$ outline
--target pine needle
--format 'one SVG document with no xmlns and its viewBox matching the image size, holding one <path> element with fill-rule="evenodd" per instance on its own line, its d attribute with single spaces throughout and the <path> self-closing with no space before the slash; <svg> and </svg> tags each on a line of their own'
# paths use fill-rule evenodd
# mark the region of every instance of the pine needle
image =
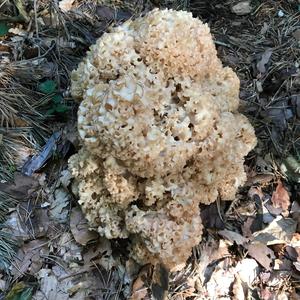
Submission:
<svg viewBox="0 0 300 300">
<path fill-rule="evenodd" d="M 7 213 L 8 215 L 9 210 L 15 206 L 18 201 L 6 193 L 0 191 L 0 247 L 0 269 L 8 272 L 10 266 L 12 262 L 15 258 L 17 245 L 17 241 L 13 237 L 12 235 L 4 231 L 5 227 L 3 224 L 7 218 Z"/>
</svg>

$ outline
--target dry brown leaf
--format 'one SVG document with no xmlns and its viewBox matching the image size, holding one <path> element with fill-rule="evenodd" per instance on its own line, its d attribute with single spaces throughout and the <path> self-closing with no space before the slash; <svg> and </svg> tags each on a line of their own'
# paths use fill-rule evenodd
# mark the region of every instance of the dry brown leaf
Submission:
<svg viewBox="0 0 300 300">
<path fill-rule="evenodd" d="M 265 288 L 261 290 L 260 295 L 261 298 L 259 299 L 264 300 L 268 300 L 275 299 L 275 293 L 270 291 L 270 289 L 266 288 Z"/>
<path fill-rule="evenodd" d="M 254 221 L 255 221 L 255 217 L 248 217 L 244 223 L 242 224 L 241 228 L 243 235 L 245 238 L 249 238 L 252 237 L 252 232 L 251 228 Z"/>
<path fill-rule="evenodd" d="M 82 248 L 75 242 L 71 233 L 69 232 L 63 232 L 58 239 L 53 242 L 59 250 L 56 252 L 58 256 L 62 257 L 63 261 L 70 264 L 75 261 L 81 261 L 82 259 Z"/>
<path fill-rule="evenodd" d="M 257 174 L 250 177 L 248 178 L 246 184 L 245 182 L 245 186 L 250 186 L 254 184 L 260 184 L 262 185 L 267 184 L 274 179 L 274 175 L 270 174 Z"/>
<path fill-rule="evenodd" d="M 59 3 L 59 8 L 60 8 L 62 12 L 67 12 L 72 9 L 74 1 L 75 0 L 61 0 Z"/>
<path fill-rule="evenodd" d="M 285 188 L 280 180 L 279 179 L 275 192 L 273 192 L 272 198 L 271 200 L 275 208 L 282 208 L 283 211 L 287 211 L 290 205 L 290 197 L 288 192 Z"/>
<path fill-rule="evenodd" d="M 254 238 L 255 241 L 260 242 L 267 245 L 283 244 L 288 243 L 290 242 L 296 230 L 297 223 L 292 219 L 290 218 L 284 218 L 281 216 L 277 216 L 269 225 L 262 230 L 258 231 L 253 234 Z"/>
<path fill-rule="evenodd" d="M 214 262 L 219 260 L 230 255 L 228 250 L 228 246 L 224 240 L 217 241 L 215 240 L 210 240 L 205 243 L 201 244 L 200 249 L 201 255 L 197 263 L 197 269 L 196 271 L 202 284 L 207 280 L 211 274 L 213 270 L 208 270 L 208 266 Z"/>
<path fill-rule="evenodd" d="M 70 225 L 71 231 L 77 243 L 78 243 L 85 246 L 89 241 L 94 240 L 98 238 L 98 233 L 94 231 L 90 231 L 89 228 L 87 221 L 84 216 L 80 208 L 76 207 L 72 209 L 70 217 Z"/>
<path fill-rule="evenodd" d="M 253 258 L 261 265 L 267 270 L 271 270 L 271 264 L 275 256 L 273 251 L 265 245 L 259 242 L 255 243 L 254 243 L 247 245 L 246 244 L 247 251 L 248 249 L 248 254 Z"/>
<path fill-rule="evenodd" d="M 218 232 L 221 236 L 233 243 L 234 242 L 238 245 L 242 245 L 248 242 L 249 240 L 238 233 L 236 232 L 225 229 Z"/>
<path fill-rule="evenodd" d="M 39 280 L 39 288 L 36 293 L 33 297 L 34 300 L 70 300 L 68 299 L 76 300 L 85 299 L 85 291 L 79 291 L 74 295 L 72 295 L 72 299 L 69 295 L 68 291 L 74 287 L 74 285 L 72 282 L 72 278 L 66 278 L 65 280 L 61 280 L 54 274 L 53 269 L 42 269 L 36 274 Z"/>
<path fill-rule="evenodd" d="M 267 70 L 266 67 L 272 55 L 273 51 L 272 49 L 266 49 L 264 53 L 262 53 L 260 61 L 258 61 L 257 65 L 257 69 L 259 72 L 264 74 Z"/>
<path fill-rule="evenodd" d="M 245 298 L 245 296 L 241 280 L 239 277 L 240 276 L 236 274 L 235 277 L 235 281 L 234 281 L 232 289 L 233 297 L 232 299 L 235 300 L 244 300 Z"/>
<path fill-rule="evenodd" d="M 43 263 L 42 255 L 48 255 L 49 251 L 46 240 L 33 240 L 28 243 L 23 244 L 23 245 L 19 250 L 17 254 L 17 258 L 15 259 L 11 273 L 17 278 L 28 272 L 32 275 L 34 275 L 39 272 L 42 267 Z"/>
<path fill-rule="evenodd" d="M 257 187 L 253 186 L 249 189 L 248 194 L 248 195 L 250 199 L 255 200 L 255 198 L 257 198 L 261 200 L 263 200 L 264 196 L 264 192 L 263 194 L 261 187 Z"/>
<path fill-rule="evenodd" d="M 151 299 L 148 294 L 149 290 L 149 283 L 147 282 L 151 277 L 151 266 L 147 265 L 146 266 L 142 268 L 133 284 L 132 289 L 132 294 L 130 298 L 130 300 L 149 300 Z"/>
<path fill-rule="evenodd" d="M 251 13 L 253 8 L 252 9 L 251 2 L 251 1 L 247 0 L 249 1 L 241 1 L 237 3 L 231 8 L 232 12 L 239 16 L 241 16 L 246 15 Z"/>
<path fill-rule="evenodd" d="M 38 183 L 36 179 L 32 177 L 23 175 L 24 174 L 18 173 L 16 171 L 14 178 L 14 182 L 0 183 L 0 191 L 4 192 L 15 198 L 19 200 L 25 200 L 32 191 L 38 187 Z"/>
<path fill-rule="evenodd" d="M 101 265 L 107 271 L 112 269 L 112 267 L 116 265 L 115 261 L 112 255 L 112 251 L 110 241 L 103 237 L 102 237 L 98 243 L 94 245 L 89 245 L 87 252 L 83 253 L 84 267 L 87 271 L 88 270 L 93 266 L 97 264 Z"/>
<path fill-rule="evenodd" d="M 299 233 L 295 233 L 290 243 L 285 248 L 285 250 L 288 255 L 289 259 L 293 261 L 294 262 L 300 262 L 300 235 Z"/>
</svg>

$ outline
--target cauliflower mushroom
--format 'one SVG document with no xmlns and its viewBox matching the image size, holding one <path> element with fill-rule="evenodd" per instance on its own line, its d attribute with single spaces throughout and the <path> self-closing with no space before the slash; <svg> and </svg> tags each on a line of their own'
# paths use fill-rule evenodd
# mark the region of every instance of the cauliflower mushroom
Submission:
<svg viewBox="0 0 300 300">
<path fill-rule="evenodd" d="M 83 148 L 69 160 L 69 167 L 74 177 L 80 203 L 91 227 L 107 238 L 131 238 L 131 256 L 141 264 L 161 262 L 170 269 L 185 262 L 194 246 L 201 241 L 202 227 L 199 204 L 210 204 L 219 197 L 225 200 L 233 199 L 238 187 L 243 184 L 246 178 L 243 167 L 244 157 L 256 144 L 255 132 L 247 119 L 237 111 L 239 102 L 239 80 L 231 68 L 221 66 L 208 26 L 187 12 L 168 10 L 153 10 L 145 16 L 129 21 L 105 34 L 92 46 L 84 59 L 73 73 L 71 89 L 73 97 L 79 101 L 78 126 Z"/>
</svg>

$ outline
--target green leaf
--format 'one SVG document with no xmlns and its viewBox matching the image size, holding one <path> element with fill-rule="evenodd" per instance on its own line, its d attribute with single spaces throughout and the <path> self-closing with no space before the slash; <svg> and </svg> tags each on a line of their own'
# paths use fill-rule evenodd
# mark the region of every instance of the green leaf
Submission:
<svg viewBox="0 0 300 300">
<path fill-rule="evenodd" d="M 15 299 L 18 300 L 31 300 L 32 298 L 32 296 L 33 288 L 28 288 L 24 290 L 19 297 L 20 298 Z"/>
<path fill-rule="evenodd" d="M 1 21 L 0 24 L 0 37 L 3 36 L 4 36 L 8 33 L 9 29 L 9 27 L 7 23 L 3 21 Z"/>
<path fill-rule="evenodd" d="M 46 111 L 46 115 L 49 116 L 54 115 L 54 114 L 56 111 L 56 109 L 54 108 L 52 108 Z"/>
<path fill-rule="evenodd" d="M 6 294 L 5 300 L 31 300 L 32 298 L 32 296 L 33 288 L 29 287 L 25 287 L 27 286 L 23 283 L 25 282 L 20 282 L 15 284 L 7 295 Z"/>
<path fill-rule="evenodd" d="M 55 92 L 57 85 L 55 81 L 51 80 L 47 80 L 39 84 L 38 89 L 41 92 L 46 94 L 50 94 L 54 92 Z"/>
<path fill-rule="evenodd" d="M 55 110 L 57 112 L 62 113 L 68 111 L 68 107 L 64 105 L 56 105 Z"/>
<path fill-rule="evenodd" d="M 59 94 L 55 94 L 52 98 L 52 100 L 55 104 L 59 104 L 63 101 L 63 97 Z"/>
</svg>

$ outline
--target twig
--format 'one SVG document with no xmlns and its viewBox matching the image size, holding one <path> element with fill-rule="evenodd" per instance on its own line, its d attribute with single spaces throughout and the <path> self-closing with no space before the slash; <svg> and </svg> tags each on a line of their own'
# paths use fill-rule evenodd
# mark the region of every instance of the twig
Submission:
<svg viewBox="0 0 300 300">
<path fill-rule="evenodd" d="M 15 2 L 15 6 L 16 6 L 19 12 L 19 16 L 23 18 L 25 22 L 28 22 L 29 21 L 29 17 L 26 11 L 25 6 L 23 2 L 23 0 L 16 0 Z"/>
</svg>

